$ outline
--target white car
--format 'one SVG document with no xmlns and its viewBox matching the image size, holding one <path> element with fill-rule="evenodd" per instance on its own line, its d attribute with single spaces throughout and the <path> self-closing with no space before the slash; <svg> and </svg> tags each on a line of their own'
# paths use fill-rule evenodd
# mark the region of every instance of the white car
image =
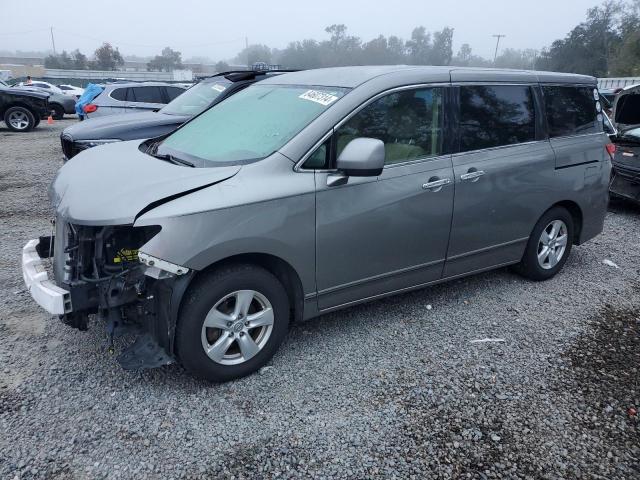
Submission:
<svg viewBox="0 0 640 480">
<path fill-rule="evenodd" d="M 82 88 L 71 85 L 58 85 L 58 87 L 62 92 L 65 95 L 72 96 L 76 98 L 77 99 L 84 93 L 84 89 Z"/>
<path fill-rule="evenodd" d="M 36 87 L 42 89 L 44 89 L 49 92 L 59 94 L 64 94 L 63 90 L 52 84 L 47 82 L 41 81 L 36 81 L 30 82 L 32 83 L 22 82 L 18 83 L 17 86 Z M 15 86 L 17 85 L 12 85 Z"/>
</svg>

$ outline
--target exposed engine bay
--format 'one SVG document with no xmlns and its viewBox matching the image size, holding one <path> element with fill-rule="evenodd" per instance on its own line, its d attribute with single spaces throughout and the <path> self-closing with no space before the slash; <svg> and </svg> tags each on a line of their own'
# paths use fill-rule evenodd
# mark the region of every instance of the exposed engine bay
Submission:
<svg viewBox="0 0 640 480">
<path fill-rule="evenodd" d="M 124 368 L 148 368 L 171 362 L 170 334 L 167 330 L 168 318 L 158 319 L 158 303 L 165 295 L 156 295 L 159 289 L 173 289 L 175 281 L 179 276 L 154 267 L 152 261 L 142 262 L 139 258 L 138 249 L 161 230 L 159 226 L 134 227 L 130 225 L 118 226 L 94 226 L 74 225 L 58 218 L 55 224 L 55 235 L 51 237 L 41 237 L 37 250 L 41 258 L 53 258 L 54 283 L 69 292 L 69 300 L 65 305 L 65 312 L 61 317 L 62 321 L 72 327 L 85 331 L 88 327 L 90 315 L 96 315 L 106 323 L 109 345 L 112 349 L 113 337 L 128 333 L 135 333 L 140 335 L 133 344 L 117 358 Z"/>
</svg>

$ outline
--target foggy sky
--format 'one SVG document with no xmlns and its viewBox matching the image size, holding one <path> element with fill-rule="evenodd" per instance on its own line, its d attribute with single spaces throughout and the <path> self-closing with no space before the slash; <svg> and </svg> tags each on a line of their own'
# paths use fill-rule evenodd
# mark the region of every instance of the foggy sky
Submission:
<svg viewBox="0 0 640 480">
<path fill-rule="evenodd" d="M 193 56 L 207 56 L 214 60 L 229 59 L 243 48 L 247 36 L 250 43 L 263 43 L 271 47 L 284 48 L 289 41 L 311 38 L 322 40 L 328 38 L 323 28 L 334 23 L 346 23 L 349 33 L 367 41 L 379 35 L 396 35 L 406 40 L 414 27 L 422 25 L 429 31 L 439 30 L 446 26 L 454 28 L 454 54 L 462 43 L 470 43 L 476 55 L 492 58 L 495 46 L 494 34 L 507 34 L 501 42 L 501 48 L 541 48 L 566 35 L 575 25 L 584 20 L 587 9 L 603 2 L 596 0 L 536 0 L 527 2 L 519 0 L 453 0 L 449 1 L 409 0 L 382 1 L 378 0 L 328 0 L 309 2 L 294 0 L 245 1 L 165 0 L 112 0 L 102 1 L 0 0 L 0 18 L 2 22 L 0 33 L 0 50 L 51 50 L 49 27 L 53 25 L 57 52 L 78 48 L 88 56 L 104 41 L 109 41 L 125 55 L 156 55 L 167 45 L 182 52 L 183 59 Z M 83 19 L 82 14 L 87 11 L 93 12 Z"/>
</svg>

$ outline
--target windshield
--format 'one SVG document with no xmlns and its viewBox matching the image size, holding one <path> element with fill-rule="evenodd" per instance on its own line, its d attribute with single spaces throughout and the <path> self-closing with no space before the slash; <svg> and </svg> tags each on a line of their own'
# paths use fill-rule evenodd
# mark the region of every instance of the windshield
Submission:
<svg viewBox="0 0 640 480">
<path fill-rule="evenodd" d="M 180 95 L 160 110 L 163 113 L 173 115 L 184 115 L 195 116 L 204 110 L 223 92 L 233 83 L 222 77 L 212 82 L 202 82 L 195 85 Z"/>
<path fill-rule="evenodd" d="M 269 85 L 254 84 L 213 107 L 184 126 L 165 139 L 157 150 L 157 154 L 167 154 L 208 163 L 243 162 L 263 158 L 278 150 L 312 121 L 346 93 L 347 89 L 339 88 Z"/>
</svg>

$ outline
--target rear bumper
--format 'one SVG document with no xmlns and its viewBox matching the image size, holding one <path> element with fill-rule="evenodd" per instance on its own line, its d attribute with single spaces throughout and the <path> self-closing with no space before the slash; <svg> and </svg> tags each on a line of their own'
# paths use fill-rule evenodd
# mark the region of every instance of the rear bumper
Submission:
<svg viewBox="0 0 640 480">
<path fill-rule="evenodd" d="M 23 278 L 28 290 L 32 297 L 43 309 L 52 314 L 62 315 L 71 312 L 71 298 L 69 292 L 59 287 L 49 280 L 44 261 L 39 255 L 36 249 L 39 243 L 39 239 L 32 239 L 23 247 L 22 256 L 22 268 Z"/>
<path fill-rule="evenodd" d="M 609 189 L 611 194 L 638 202 L 640 202 L 640 169 L 634 169 L 624 166 L 614 165 Z"/>
</svg>

